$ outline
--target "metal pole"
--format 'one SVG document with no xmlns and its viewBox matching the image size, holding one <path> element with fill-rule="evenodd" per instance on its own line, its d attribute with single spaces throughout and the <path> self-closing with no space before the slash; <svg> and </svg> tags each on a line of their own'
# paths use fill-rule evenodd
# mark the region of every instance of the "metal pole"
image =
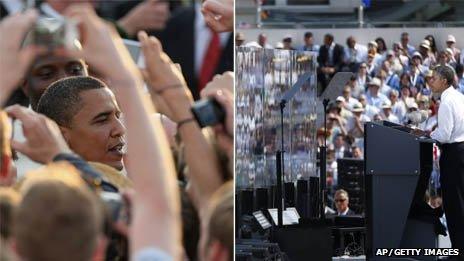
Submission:
<svg viewBox="0 0 464 261">
<path fill-rule="evenodd" d="M 362 28 L 363 28 L 364 24 L 364 8 L 362 4 L 359 6 L 358 13 L 358 19 L 359 27 Z"/>
</svg>

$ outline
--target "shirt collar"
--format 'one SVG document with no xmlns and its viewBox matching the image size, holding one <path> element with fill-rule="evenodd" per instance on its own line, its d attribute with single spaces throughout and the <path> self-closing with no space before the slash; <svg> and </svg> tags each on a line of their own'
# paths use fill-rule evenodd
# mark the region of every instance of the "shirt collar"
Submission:
<svg viewBox="0 0 464 261">
<path fill-rule="evenodd" d="M 449 86 L 445 91 L 443 91 L 440 97 L 442 99 L 444 98 L 453 92 L 454 88 L 453 86 Z"/>
<path fill-rule="evenodd" d="M 50 17 L 57 19 L 64 19 L 64 17 L 54 9 L 47 3 L 42 3 L 40 7 L 40 8 L 43 12 L 45 14 Z"/>
<path fill-rule="evenodd" d="M 347 214 L 349 210 L 349 208 L 348 208 L 343 212 L 338 214 L 341 216 L 347 215 Z"/>
</svg>

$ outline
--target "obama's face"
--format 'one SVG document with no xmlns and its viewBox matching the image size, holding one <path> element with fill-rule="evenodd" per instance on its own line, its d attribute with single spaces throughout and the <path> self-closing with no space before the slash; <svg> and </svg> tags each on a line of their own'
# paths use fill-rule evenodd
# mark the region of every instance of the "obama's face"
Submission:
<svg viewBox="0 0 464 261">
<path fill-rule="evenodd" d="M 73 117 L 69 127 L 61 127 L 63 134 L 71 149 L 86 160 L 103 163 L 113 167 L 118 170 L 123 170 L 123 157 L 125 149 L 125 142 L 124 138 L 125 132 L 125 128 L 122 122 L 121 112 L 117 104 L 113 93 L 107 88 L 99 88 L 90 90 L 82 91 L 79 95 L 81 99 L 80 109 Z"/>
</svg>

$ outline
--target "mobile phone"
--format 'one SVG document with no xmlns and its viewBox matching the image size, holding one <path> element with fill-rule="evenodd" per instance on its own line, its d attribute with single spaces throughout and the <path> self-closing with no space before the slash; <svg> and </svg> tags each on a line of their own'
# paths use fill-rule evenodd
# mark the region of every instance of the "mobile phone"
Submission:
<svg viewBox="0 0 464 261">
<path fill-rule="evenodd" d="M 211 98 L 207 98 L 196 102 L 192 107 L 191 110 L 196 120 L 201 128 L 208 126 L 213 126 L 222 123 L 224 123 L 225 119 L 225 110 L 215 99 Z"/>
<path fill-rule="evenodd" d="M 138 66 L 139 68 L 144 69 L 145 67 L 145 63 L 143 54 L 141 50 L 140 42 L 132 40 L 127 39 L 123 39 L 123 41 L 131 56 L 133 60 Z"/>
</svg>

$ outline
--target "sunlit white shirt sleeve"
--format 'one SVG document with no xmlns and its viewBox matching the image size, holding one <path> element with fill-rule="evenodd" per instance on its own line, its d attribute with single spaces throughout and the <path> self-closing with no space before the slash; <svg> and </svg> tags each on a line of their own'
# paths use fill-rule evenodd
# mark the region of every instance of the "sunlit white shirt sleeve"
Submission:
<svg viewBox="0 0 464 261">
<path fill-rule="evenodd" d="M 450 143 L 451 136 L 451 132 L 453 128 L 454 122 L 452 112 L 450 105 L 450 104 L 445 103 L 441 103 L 438 112 L 438 126 L 431 134 L 431 138 L 435 139 L 441 143 Z"/>
<path fill-rule="evenodd" d="M 464 95 L 457 90 L 452 87 L 450 87 L 442 93 L 440 106 L 438 112 L 438 126 L 435 131 L 431 133 L 431 137 L 441 143 L 453 143 L 464 142 Z"/>
</svg>

